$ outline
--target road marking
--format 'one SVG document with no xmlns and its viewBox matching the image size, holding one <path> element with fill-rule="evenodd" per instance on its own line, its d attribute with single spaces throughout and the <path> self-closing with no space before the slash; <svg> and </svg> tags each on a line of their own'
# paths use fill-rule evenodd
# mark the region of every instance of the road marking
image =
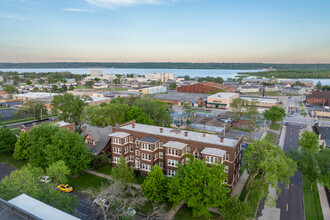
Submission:
<svg viewBox="0 0 330 220">
<path fill-rule="evenodd" d="M 286 205 L 286 210 L 288 213 L 288 202 Z"/>
</svg>

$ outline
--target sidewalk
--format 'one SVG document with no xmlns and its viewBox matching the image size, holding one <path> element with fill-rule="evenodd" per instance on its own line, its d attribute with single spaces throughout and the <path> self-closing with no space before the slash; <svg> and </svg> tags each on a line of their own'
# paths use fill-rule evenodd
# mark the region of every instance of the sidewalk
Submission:
<svg viewBox="0 0 330 220">
<path fill-rule="evenodd" d="M 232 190 L 231 195 L 233 196 L 240 195 L 248 178 L 249 175 L 248 174 L 245 170 L 242 175 L 242 177 L 241 175 L 237 183 L 236 184 L 235 188 Z"/>
<path fill-rule="evenodd" d="M 113 179 L 111 176 L 98 172 L 92 170 L 86 169 L 85 172 L 90 174 L 94 175 L 107 179 L 114 181 L 114 177 Z M 138 188 L 136 189 L 141 189 L 141 186 L 138 184 L 131 183 L 133 187 Z"/>
<path fill-rule="evenodd" d="M 182 200 L 180 204 L 174 209 L 174 206 L 172 206 L 172 208 L 168 211 L 167 216 L 167 218 L 165 219 L 170 220 L 174 219 L 174 218 L 176 214 L 180 209 L 184 203 L 184 200 Z"/>
<path fill-rule="evenodd" d="M 323 185 L 317 184 L 319 196 L 322 210 L 324 220 L 329 219 L 330 219 L 330 211 L 329 204 L 328 202 L 326 193 L 324 188 Z"/>
</svg>

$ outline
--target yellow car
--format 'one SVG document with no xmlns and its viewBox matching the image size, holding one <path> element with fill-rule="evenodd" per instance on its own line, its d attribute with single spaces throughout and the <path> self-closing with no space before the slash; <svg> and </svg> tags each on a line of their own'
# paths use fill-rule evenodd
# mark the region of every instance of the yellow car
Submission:
<svg viewBox="0 0 330 220">
<path fill-rule="evenodd" d="M 68 185 L 69 184 L 61 184 L 58 186 L 56 187 L 62 191 L 67 192 L 67 193 L 73 191 L 73 187 Z"/>
</svg>

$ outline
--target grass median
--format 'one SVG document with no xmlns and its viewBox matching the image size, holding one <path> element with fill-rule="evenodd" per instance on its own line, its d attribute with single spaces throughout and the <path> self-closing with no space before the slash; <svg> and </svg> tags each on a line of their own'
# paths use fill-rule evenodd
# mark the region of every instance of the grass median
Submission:
<svg viewBox="0 0 330 220">
<path fill-rule="evenodd" d="M 303 182 L 304 204 L 306 220 L 321 220 L 325 219 L 323 217 L 321 205 L 316 182 L 313 183 L 313 188 L 314 189 L 310 190 L 310 182 L 308 178 L 302 174 Z"/>
</svg>

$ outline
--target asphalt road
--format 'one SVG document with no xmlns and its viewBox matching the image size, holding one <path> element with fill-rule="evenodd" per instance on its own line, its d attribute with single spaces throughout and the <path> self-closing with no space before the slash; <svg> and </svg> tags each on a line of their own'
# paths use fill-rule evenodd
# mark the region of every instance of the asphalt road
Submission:
<svg viewBox="0 0 330 220">
<path fill-rule="evenodd" d="M 276 207 L 281 209 L 280 216 L 280 220 L 304 220 L 305 218 L 303 198 L 303 190 L 301 172 L 296 172 L 292 178 L 288 188 L 283 186 L 283 184 L 279 184 L 282 190 L 280 195 L 276 202 Z M 286 129 L 283 151 L 288 151 L 292 148 L 296 149 L 298 148 L 297 143 L 299 139 L 299 130 L 304 127 L 300 125 L 289 125 Z"/>
<path fill-rule="evenodd" d="M 0 163 L 0 181 L 6 176 L 10 175 L 11 172 L 15 170 L 16 170 L 16 168 L 9 166 L 6 165 L 2 163 Z"/>
<path fill-rule="evenodd" d="M 93 208 L 92 201 L 82 194 L 78 192 L 74 191 L 73 190 L 72 194 L 76 195 L 78 200 L 78 203 L 75 209 L 74 210 L 73 215 L 83 220 L 96 219 L 93 215 Z"/>
</svg>

